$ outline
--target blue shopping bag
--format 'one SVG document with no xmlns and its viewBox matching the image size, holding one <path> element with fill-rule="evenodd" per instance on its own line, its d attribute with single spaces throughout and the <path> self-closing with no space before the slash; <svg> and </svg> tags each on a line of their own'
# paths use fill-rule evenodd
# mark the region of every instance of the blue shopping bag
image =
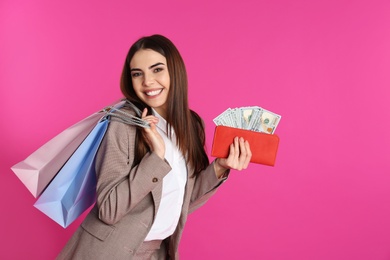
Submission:
<svg viewBox="0 0 390 260">
<path fill-rule="evenodd" d="M 96 201 L 96 183 L 95 160 L 96 154 L 108 127 L 108 119 L 106 118 L 98 123 L 69 159 L 59 171 L 56 176 L 39 198 L 34 205 L 37 208 L 56 222 L 65 228 L 69 225 Z"/>
</svg>

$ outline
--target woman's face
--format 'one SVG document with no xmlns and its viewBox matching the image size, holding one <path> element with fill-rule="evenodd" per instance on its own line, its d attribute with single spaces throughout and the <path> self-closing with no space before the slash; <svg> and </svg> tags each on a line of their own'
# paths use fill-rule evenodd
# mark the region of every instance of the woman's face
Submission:
<svg viewBox="0 0 390 260">
<path fill-rule="evenodd" d="M 141 100 L 149 106 L 155 109 L 162 117 L 166 117 L 167 101 L 170 84 L 170 78 L 168 70 L 166 58 L 159 53 L 150 49 L 141 49 L 135 53 L 130 62 L 130 68 L 133 87 L 136 94 Z"/>
</svg>

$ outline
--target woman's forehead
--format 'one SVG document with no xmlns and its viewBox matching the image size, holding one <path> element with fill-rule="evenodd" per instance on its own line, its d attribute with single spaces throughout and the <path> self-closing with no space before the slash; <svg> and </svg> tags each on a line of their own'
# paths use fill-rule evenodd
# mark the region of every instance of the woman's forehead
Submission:
<svg viewBox="0 0 390 260">
<path fill-rule="evenodd" d="M 159 62 L 160 63 L 164 63 L 162 64 L 166 65 L 166 58 L 161 54 L 151 49 L 140 49 L 135 53 L 130 62 L 130 67 L 147 67 Z"/>
</svg>

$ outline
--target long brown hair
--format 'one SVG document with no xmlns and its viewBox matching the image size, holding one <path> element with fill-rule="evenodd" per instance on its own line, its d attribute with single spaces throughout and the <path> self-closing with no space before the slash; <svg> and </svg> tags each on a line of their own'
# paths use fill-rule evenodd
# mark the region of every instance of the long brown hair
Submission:
<svg viewBox="0 0 390 260">
<path fill-rule="evenodd" d="M 194 168 L 194 174 L 197 174 L 208 166 L 209 162 L 207 155 L 204 148 L 205 144 L 205 138 L 204 123 L 197 113 L 189 109 L 188 100 L 188 83 L 186 70 L 184 62 L 179 52 L 173 43 L 167 38 L 161 35 L 151 35 L 153 36 L 142 37 L 132 45 L 126 57 L 121 77 L 121 91 L 128 100 L 136 105 L 142 111 L 146 106 L 150 114 L 152 109 L 139 99 L 134 90 L 132 83 L 130 69 L 130 62 L 136 52 L 142 49 L 150 49 L 159 53 L 166 58 L 170 79 L 170 86 L 167 101 L 167 114 L 166 118 L 167 124 L 167 132 L 170 136 L 171 130 L 169 127 L 172 127 L 176 136 L 176 141 L 188 164 Z M 135 156 L 133 165 L 137 165 L 145 154 L 150 150 L 144 137 L 141 129 L 137 129 Z"/>
</svg>

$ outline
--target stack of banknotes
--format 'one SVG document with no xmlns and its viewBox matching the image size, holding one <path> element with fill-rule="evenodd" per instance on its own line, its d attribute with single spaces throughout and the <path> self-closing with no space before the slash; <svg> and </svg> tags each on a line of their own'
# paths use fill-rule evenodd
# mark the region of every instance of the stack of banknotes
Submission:
<svg viewBox="0 0 390 260">
<path fill-rule="evenodd" d="M 270 134 L 274 134 L 274 133 L 279 122 L 280 122 L 281 116 L 272 112 L 257 106 L 248 106 L 250 107 L 229 108 L 222 113 L 213 120 L 216 125 L 220 125 L 237 128 L 266 133 Z"/>
</svg>

